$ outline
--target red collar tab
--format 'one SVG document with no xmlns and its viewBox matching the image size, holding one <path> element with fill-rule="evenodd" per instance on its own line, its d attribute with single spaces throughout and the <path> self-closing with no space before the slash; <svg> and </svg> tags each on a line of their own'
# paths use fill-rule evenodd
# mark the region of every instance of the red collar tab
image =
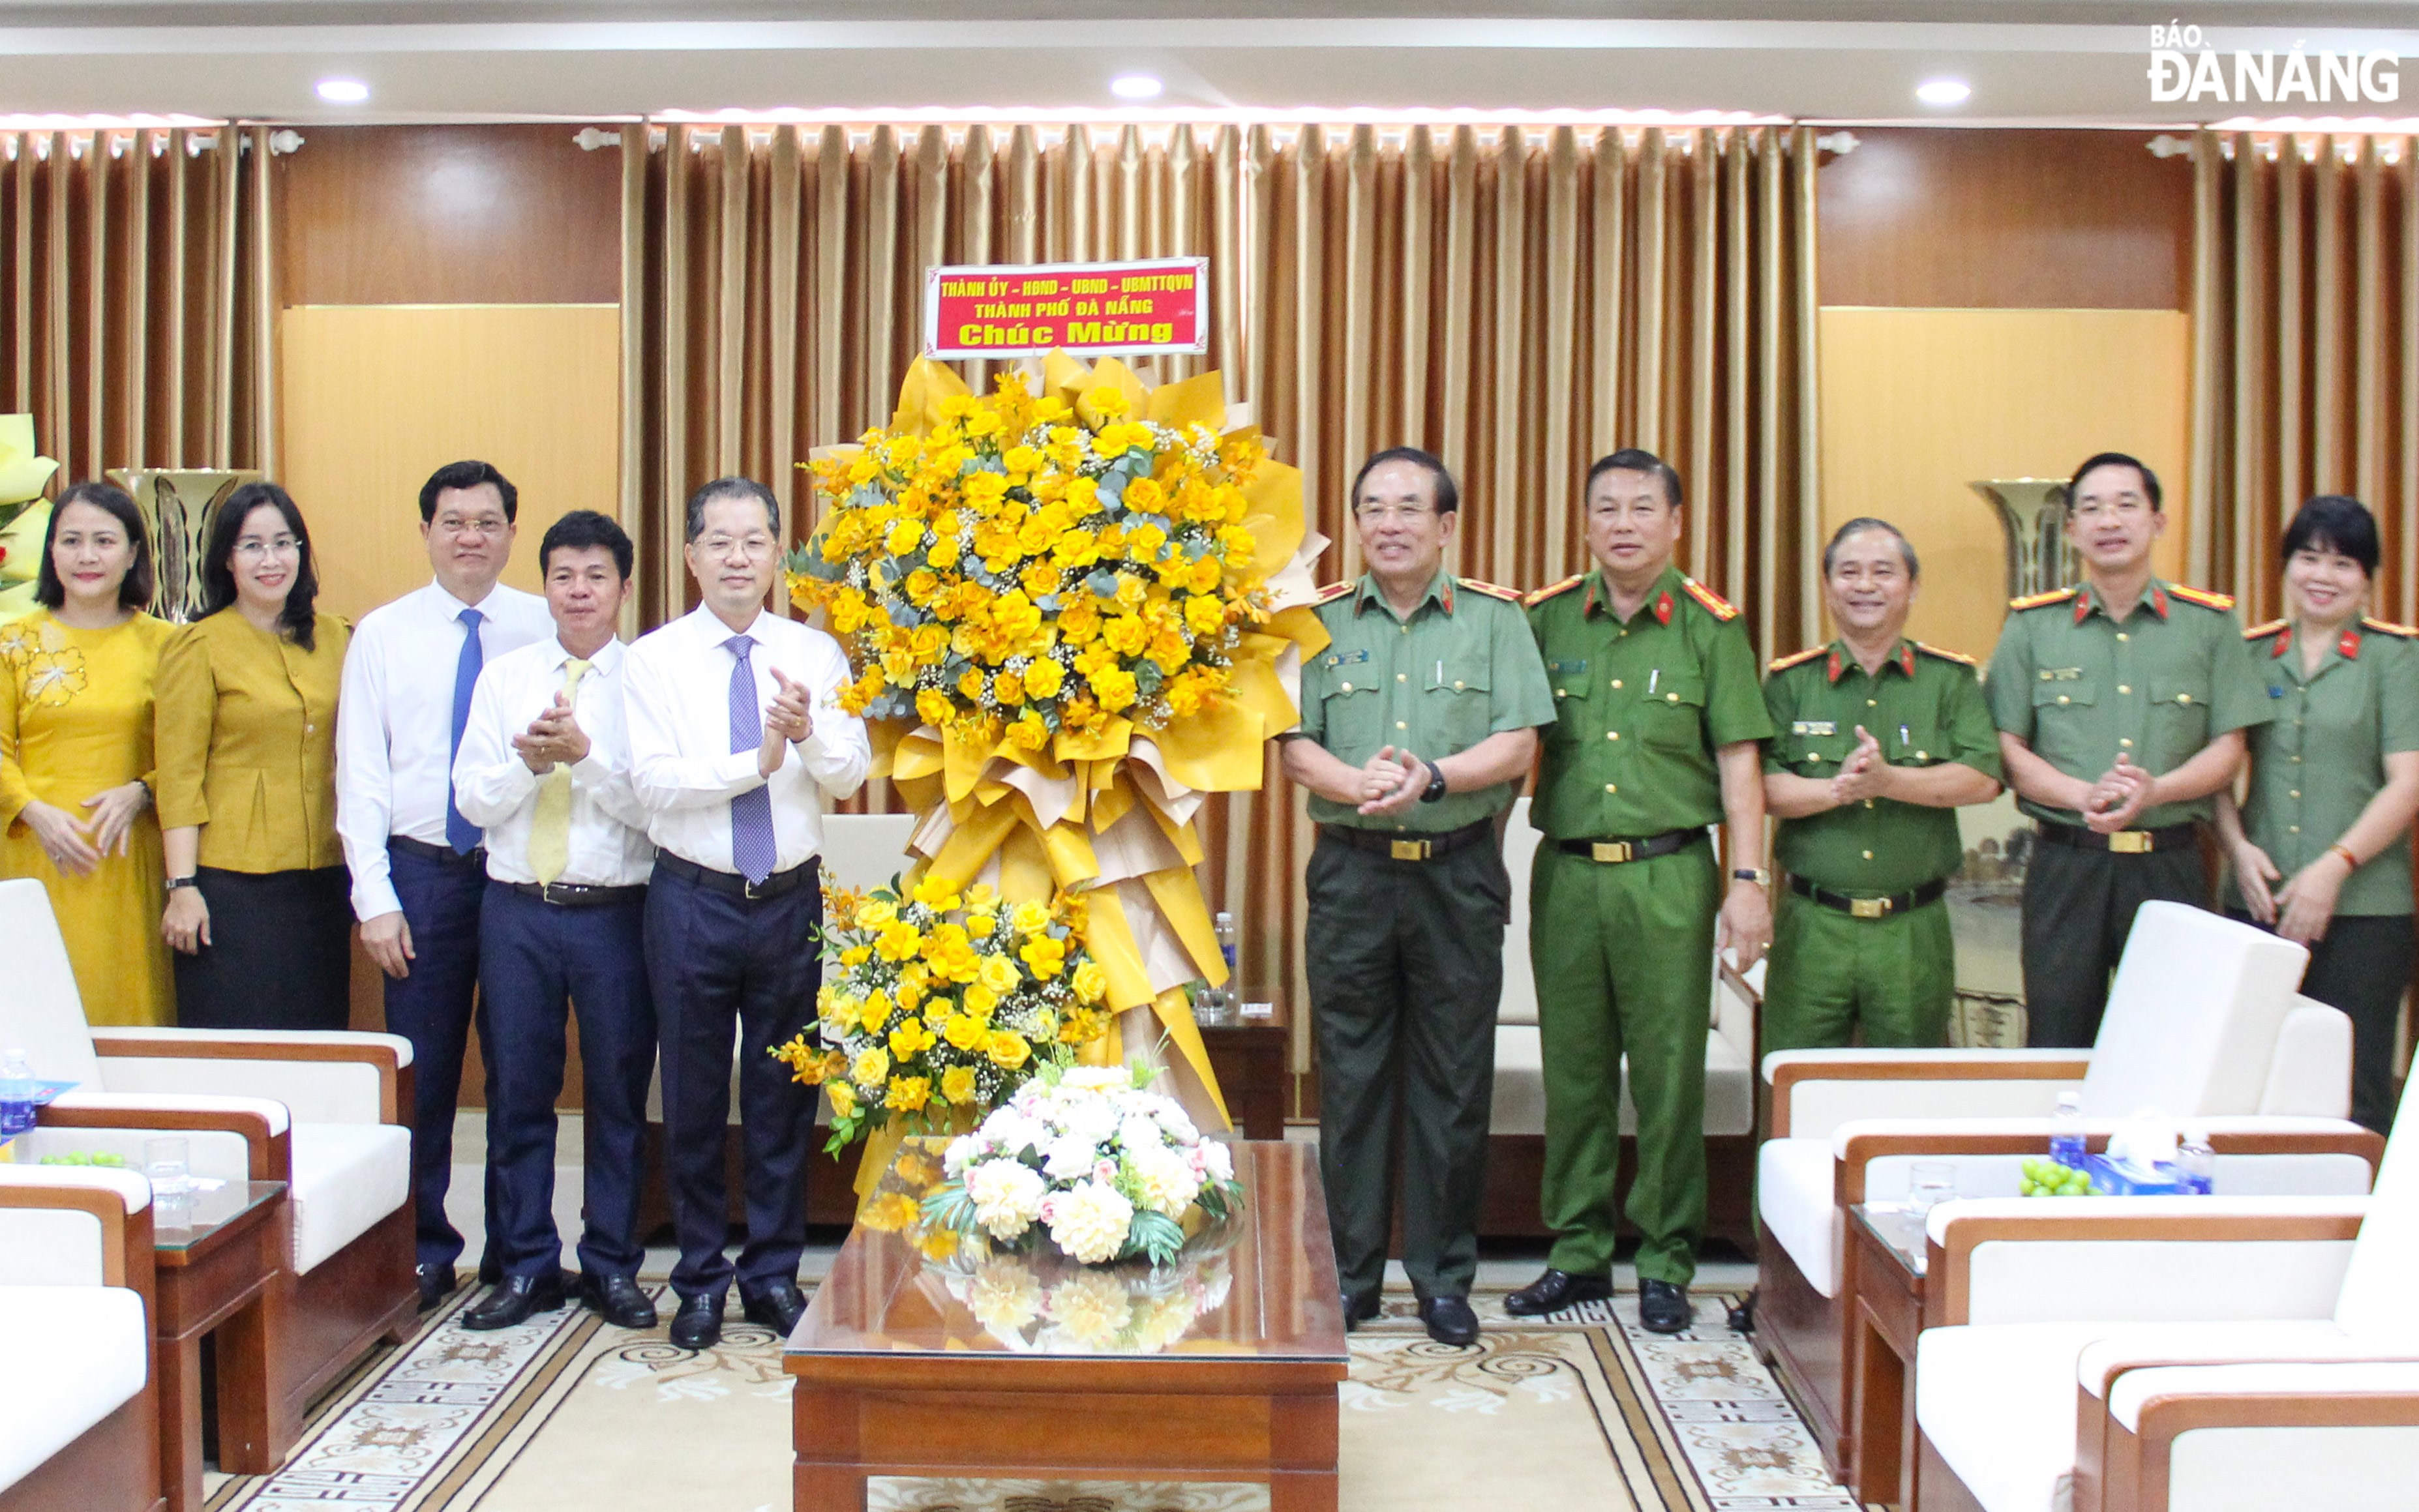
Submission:
<svg viewBox="0 0 2419 1512">
<path fill-rule="evenodd" d="M 1582 603 L 1581 613 L 1583 619 L 1592 614 L 1596 603 L 1595 596 L 1597 582 L 1592 575 L 1588 582 Z"/>
<path fill-rule="evenodd" d="M 1837 649 L 1829 652 L 1826 667 L 1827 680 L 1835 684 L 1843 674 L 1845 663 Z"/>
<path fill-rule="evenodd" d="M 2088 588 L 2077 592 L 2074 599 L 2073 621 L 2077 626 L 2084 622 L 2091 611 L 2093 604 L 2093 596 Z"/>
<path fill-rule="evenodd" d="M 2283 659 L 2294 637 L 2290 627 L 2287 626 L 2276 633 L 2271 659 Z M 2348 641 L 2352 638 L 2349 631 L 2345 637 Z"/>
<path fill-rule="evenodd" d="M 1449 579 L 1441 591 L 1440 600 L 1443 612 L 1450 616 L 1454 613 L 1455 604 L 1453 585 Z"/>
<path fill-rule="evenodd" d="M 1916 672 L 1916 661 L 1914 648 L 1910 645 L 1903 645 L 1899 659 L 1903 673 L 1909 678 L 1914 677 Z"/>
<path fill-rule="evenodd" d="M 2153 584 L 2151 588 L 2149 601 L 2151 607 L 2163 620 L 2169 617 L 2169 604 L 2165 589 Z"/>
<path fill-rule="evenodd" d="M 1673 613 L 1674 603 L 1672 596 L 1668 589 L 1660 593 L 1654 606 L 1654 612 L 1658 623 L 1669 626 Z"/>
<path fill-rule="evenodd" d="M 2347 629 L 2340 637 L 2337 644 L 2338 652 L 2347 660 L 2357 660 L 2363 640 L 2358 629 Z"/>
</svg>

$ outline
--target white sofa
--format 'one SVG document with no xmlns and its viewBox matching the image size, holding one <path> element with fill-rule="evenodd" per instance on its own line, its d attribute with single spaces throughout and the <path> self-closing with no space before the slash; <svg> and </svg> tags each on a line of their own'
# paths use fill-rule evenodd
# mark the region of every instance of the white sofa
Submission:
<svg viewBox="0 0 2419 1512">
<path fill-rule="evenodd" d="M 1927 1512 L 1980 1507 L 1989 1512 L 2241 1512 L 2291 1505 L 2375 1509 L 2419 1505 L 2419 1134 L 2391 1143 L 2369 1198 L 1957 1201 L 1934 1209 L 1928 1225 L 1932 1259 L 1945 1283 L 1944 1325 L 1924 1331 L 1918 1343 L 1918 1502 Z"/>
<path fill-rule="evenodd" d="M 2380 1146 L 2375 1136 L 2348 1122 L 2350 1029 L 2343 1015 L 2295 993 L 2307 955 L 2302 947 L 2200 909 L 2155 902 L 2138 911 L 2093 1051 L 1791 1051 L 1765 1057 L 1772 1136 L 1759 1150 L 1760 1276 L 1755 1307 L 1755 1337 L 1803 1412 L 1835 1474 L 1857 1484 L 1846 1434 L 1853 1387 L 1844 1373 L 1854 1281 L 1844 1213 L 1853 1203 L 1903 1198 L 1915 1159 L 1954 1157 L 1961 1197 L 2016 1196 L 2022 1159 L 2045 1152 L 2057 1093 L 2079 1085 L 2090 1138 L 2103 1143 L 2120 1120 L 2148 1107 L 2206 1124 L 2220 1153 L 2223 1193 L 2364 1194 Z"/>
<path fill-rule="evenodd" d="M 151 1375 L 152 1224 L 147 1183 L 130 1172 L 0 1164 L 0 1340 L 5 1340 L 5 1368 L 0 1368 L 0 1512 L 148 1512 L 162 1498 L 157 1393 Z"/>
<path fill-rule="evenodd" d="M 74 1129 L 78 1146 L 133 1148 L 144 1136 L 170 1129 L 189 1136 L 201 1172 L 287 1182 L 290 1270 L 272 1293 L 273 1454 L 289 1446 L 304 1408 L 382 1336 L 400 1340 L 417 1322 L 410 1169 L 410 1046 L 401 1037 L 380 1034 L 89 1028 L 48 896 L 38 881 L 0 880 L 0 937 L 11 941 L 11 990 L 0 997 L 0 1043 L 27 1050 L 35 1074 L 79 1083 L 40 1112 L 44 1130 Z"/>
</svg>

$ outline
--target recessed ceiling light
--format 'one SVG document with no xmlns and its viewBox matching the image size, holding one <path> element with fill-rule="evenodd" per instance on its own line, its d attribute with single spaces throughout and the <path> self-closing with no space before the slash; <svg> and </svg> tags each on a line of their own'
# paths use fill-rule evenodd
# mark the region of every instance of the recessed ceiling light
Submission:
<svg viewBox="0 0 2419 1512">
<path fill-rule="evenodd" d="M 371 94 L 367 84 L 358 80 L 339 78 L 320 80 L 315 88 L 318 98 L 327 102 L 340 104 L 355 104 L 366 101 Z"/>
<path fill-rule="evenodd" d="M 1132 100 L 1145 100 L 1158 98 L 1163 93 L 1163 85 L 1160 79 L 1149 74 L 1132 73 L 1118 76 L 1110 82 L 1111 92 L 1121 99 Z"/>
<path fill-rule="evenodd" d="M 1952 78 L 1938 78 L 1926 81 L 1919 84 L 1916 92 L 1919 99 L 1925 103 L 1937 106 L 1950 106 L 1964 102 L 1972 93 L 1971 86 L 1964 80 Z"/>
</svg>

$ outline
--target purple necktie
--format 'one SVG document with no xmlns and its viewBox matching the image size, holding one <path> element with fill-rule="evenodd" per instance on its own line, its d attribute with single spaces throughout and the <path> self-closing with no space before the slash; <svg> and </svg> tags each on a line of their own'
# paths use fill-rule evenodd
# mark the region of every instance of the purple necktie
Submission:
<svg viewBox="0 0 2419 1512">
<path fill-rule="evenodd" d="M 775 869 L 777 847 L 768 786 L 760 786 L 732 801 L 732 864 L 751 884 L 762 883 Z M 729 721 L 730 751 L 734 754 L 760 750 L 763 737 L 758 695 L 749 658 L 755 641 L 747 635 L 735 635 L 723 644 L 735 659 L 729 688 Z"/>
</svg>

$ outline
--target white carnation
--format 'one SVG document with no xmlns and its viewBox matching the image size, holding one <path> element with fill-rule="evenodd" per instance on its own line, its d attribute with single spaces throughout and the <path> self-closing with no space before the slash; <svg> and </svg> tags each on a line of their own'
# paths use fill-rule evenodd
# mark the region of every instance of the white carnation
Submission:
<svg viewBox="0 0 2419 1512">
<path fill-rule="evenodd" d="M 1043 1146 L 1045 1173 L 1055 1182 L 1071 1183 L 1083 1177 L 1091 1170 L 1099 1157 L 1098 1148 L 1094 1141 L 1067 1134 Z"/>
<path fill-rule="evenodd" d="M 1006 1159 L 988 1161 L 970 1167 L 965 1177 L 965 1190 L 975 1208 L 977 1219 L 991 1235 L 1001 1242 L 1011 1242 L 1023 1234 L 1039 1215 L 1046 1187 L 1040 1174 L 1019 1162 Z"/>
<path fill-rule="evenodd" d="M 1129 1154 L 1165 1148 L 1167 1141 L 1157 1123 L 1145 1115 L 1129 1115 L 1119 1126 L 1117 1138 Z"/>
<path fill-rule="evenodd" d="M 1048 1220 L 1051 1238 L 1061 1250 L 1083 1263 L 1097 1264 L 1113 1260 L 1125 1244 L 1133 1211 L 1132 1205 L 1113 1187 L 1096 1181 L 1086 1181 L 1057 1195 Z"/>
</svg>

